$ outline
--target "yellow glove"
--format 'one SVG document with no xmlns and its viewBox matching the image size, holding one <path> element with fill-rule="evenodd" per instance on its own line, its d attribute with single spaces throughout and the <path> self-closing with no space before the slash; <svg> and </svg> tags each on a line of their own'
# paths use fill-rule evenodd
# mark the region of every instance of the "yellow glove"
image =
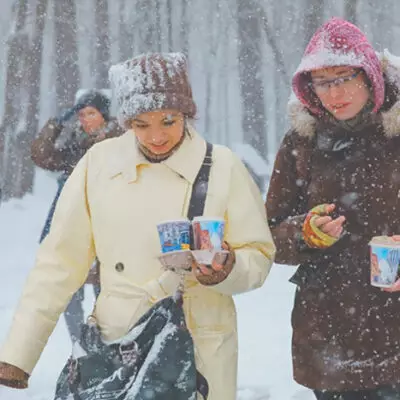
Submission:
<svg viewBox="0 0 400 400">
<path fill-rule="evenodd" d="M 325 233 L 317 227 L 315 223 L 316 219 L 322 216 L 328 215 L 327 208 L 330 205 L 326 204 L 322 204 L 316 206 L 309 211 L 303 224 L 302 232 L 304 240 L 307 245 L 312 248 L 318 248 L 323 249 L 328 248 L 337 242 L 338 238 L 333 237 Z"/>
</svg>

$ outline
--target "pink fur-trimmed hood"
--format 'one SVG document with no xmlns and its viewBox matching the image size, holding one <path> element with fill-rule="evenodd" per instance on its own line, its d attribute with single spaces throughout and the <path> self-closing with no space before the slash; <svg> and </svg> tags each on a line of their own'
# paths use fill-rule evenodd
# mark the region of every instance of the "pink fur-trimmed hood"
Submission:
<svg viewBox="0 0 400 400">
<path fill-rule="evenodd" d="M 346 66 L 363 69 L 371 84 L 373 95 L 374 107 L 373 111 L 377 113 L 384 101 L 384 84 L 381 65 L 375 51 L 364 34 L 359 28 L 347 21 L 339 18 L 332 18 L 318 29 L 308 44 L 301 62 L 292 80 L 292 87 L 295 94 L 302 104 L 308 108 L 314 115 L 320 115 L 324 112 L 315 100 L 315 95 L 309 86 L 309 72 L 314 70 L 336 66 Z"/>
<path fill-rule="evenodd" d="M 315 133 L 315 128 L 318 117 L 311 114 L 308 107 L 293 92 L 288 103 L 288 109 L 291 128 L 297 131 L 300 136 L 309 137 L 313 137 Z M 389 83 L 400 90 L 400 58 L 393 55 L 388 51 L 386 50 L 382 53 L 377 53 L 377 59 L 379 60 L 380 68 L 382 72 L 382 81 L 384 75 Z M 385 134 L 388 138 L 400 135 L 400 95 L 399 97 L 392 107 L 388 110 L 381 113 L 383 126 Z"/>
</svg>

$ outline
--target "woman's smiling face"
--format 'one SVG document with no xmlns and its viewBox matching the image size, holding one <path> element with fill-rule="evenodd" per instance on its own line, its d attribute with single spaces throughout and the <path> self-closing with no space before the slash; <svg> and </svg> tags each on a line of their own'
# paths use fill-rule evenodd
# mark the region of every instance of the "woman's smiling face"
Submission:
<svg viewBox="0 0 400 400">
<path fill-rule="evenodd" d="M 155 155 L 161 155 L 166 154 L 172 150 L 181 140 L 184 133 L 185 119 L 183 114 L 179 111 L 166 109 L 138 114 L 131 122 L 131 127 L 135 134 L 140 145 L 144 146 L 147 150 Z"/>
</svg>

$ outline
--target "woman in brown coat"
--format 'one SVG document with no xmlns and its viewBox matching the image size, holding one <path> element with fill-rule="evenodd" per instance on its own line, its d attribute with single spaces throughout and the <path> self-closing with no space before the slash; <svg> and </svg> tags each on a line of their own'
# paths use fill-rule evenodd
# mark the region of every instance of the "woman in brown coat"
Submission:
<svg viewBox="0 0 400 400">
<path fill-rule="evenodd" d="M 270 225 L 277 248 L 276 261 L 282 264 L 300 265 L 292 280 L 297 286 L 292 319 L 293 334 L 292 347 L 294 377 L 297 382 L 312 389 L 319 400 L 359 400 L 400 399 L 400 295 L 394 292 L 384 291 L 370 285 L 369 241 L 375 236 L 399 234 L 400 228 L 400 60 L 388 53 L 377 55 L 362 32 L 351 23 L 334 18 L 320 28 L 311 40 L 293 80 L 294 99 L 290 102 L 291 129 L 285 137 L 277 155 L 266 204 Z"/>
<path fill-rule="evenodd" d="M 90 90 L 78 98 L 76 104 L 71 108 L 67 110 L 58 118 L 53 118 L 48 121 L 32 144 L 31 153 L 32 159 L 37 166 L 50 171 L 57 171 L 61 172 L 58 182 L 58 189 L 49 211 L 41 236 L 40 242 L 46 237 L 49 232 L 55 209 L 59 196 L 67 179 L 78 162 L 92 145 L 105 139 L 121 135 L 123 131 L 115 119 L 109 117 L 110 99 L 99 91 Z M 81 325 L 84 319 L 82 304 L 84 296 L 84 291 L 82 287 L 72 298 L 65 312 L 65 319 L 72 341 L 79 340 Z M 100 291 L 98 271 L 98 267 L 96 264 L 92 269 L 87 282 L 93 284 L 96 297 Z M 64 124 L 76 114 L 78 123 L 68 132 Z M 62 144 L 59 140 L 65 133 L 67 137 Z"/>
</svg>

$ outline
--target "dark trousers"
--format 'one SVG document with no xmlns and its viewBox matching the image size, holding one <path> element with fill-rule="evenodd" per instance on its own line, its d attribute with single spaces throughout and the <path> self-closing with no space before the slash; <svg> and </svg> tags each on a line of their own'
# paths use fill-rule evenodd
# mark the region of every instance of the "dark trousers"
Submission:
<svg viewBox="0 0 400 400">
<path fill-rule="evenodd" d="M 81 287 L 73 296 L 65 311 L 64 315 L 67 327 L 72 341 L 75 342 L 80 340 L 80 334 L 82 325 L 84 322 L 84 312 L 83 308 L 84 292 L 84 287 Z M 68 176 L 65 174 L 58 179 L 58 188 L 54 199 L 51 205 L 40 239 L 40 243 L 43 241 L 49 232 L 58 199 L 61 193 Z M 94 293 L 97 299 L 100 291 L 100 285 L 93 285 Z"/>
<path fill-rule="evenodd" d="M 52 221 L 56 206 L 58 200 L 62 191 L 63 187 L 65 183 L 68 178 L 68 175 L 64 174 L 59 177 L 57 181 L 58 185 L 57 191 L 52 203 L 46 219 L 45 224 L 42 231 L 39 242 L 40 243 L 43 241 L 49 232 Z"/>
<path fill-rule="evenodd" d="M 394 386 L 387 386 L 374 389 L 367 390 L 353 391 L 340 392 L 318 391 L 314 391 L 317 400 L 400 400 L 400 388 L 399 384 Z"/>
</svg>

